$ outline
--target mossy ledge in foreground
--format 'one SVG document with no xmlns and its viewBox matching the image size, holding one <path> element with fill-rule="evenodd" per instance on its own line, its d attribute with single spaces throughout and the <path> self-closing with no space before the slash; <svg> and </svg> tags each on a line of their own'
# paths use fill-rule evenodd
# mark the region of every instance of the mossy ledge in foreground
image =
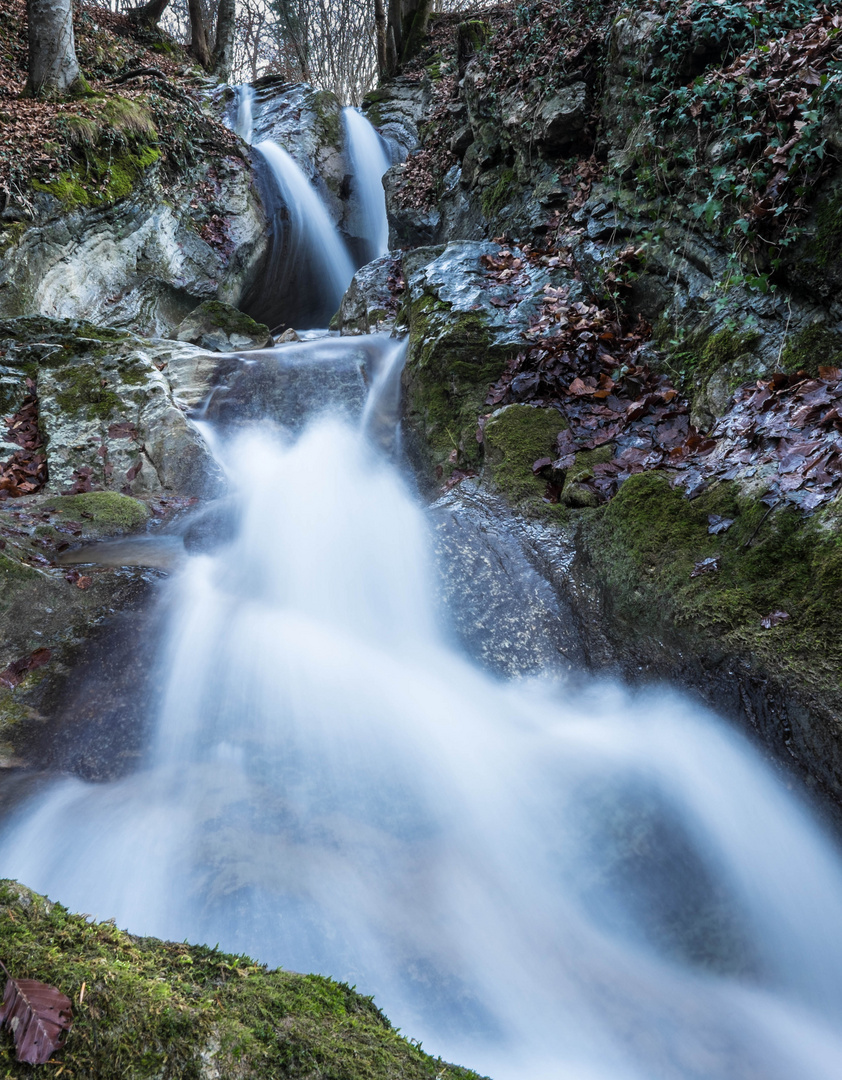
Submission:
<svg viewBox="0 0 842 1080">
<path fill-rule="evenodd" d="M 0 881 L 0 957 L 14 977 L 39 979 L 57 987 L 73 1001 L 73 1026 L 64 1049 L 55 1056 L 68 1080 L 152 1080 L 314 1078 L 328 1080 L 477 1080 L 477 1074 L 429 1057 L 395 1030 L 370 999 L 326 977 L 268 970 L 246 957 L 229 955 L 210 948 L 135 937 L 108 923 L 93 923 L 9 880 Z M 0 1037 L 0 1077 L 32 1079 L 33 1068 L 15 1060 L 11 1034 L 4 1030 Z"/>
</svg>

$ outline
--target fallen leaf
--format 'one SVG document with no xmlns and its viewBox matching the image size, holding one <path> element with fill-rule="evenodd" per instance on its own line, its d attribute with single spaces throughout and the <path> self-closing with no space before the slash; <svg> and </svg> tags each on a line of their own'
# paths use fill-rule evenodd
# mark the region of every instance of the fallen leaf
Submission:
<svg viewBox="0 0 842 1080">
<path fill-rule="evenodd" d="M 6 984 L 3 1002 L 0 1008 L 0 1025 L 5 1024 L 13 1033 L 17 1060 L 32 1065 L 46 1064 L 54 1052 L 62 1048 L 66 1034 L 72 1023 L 71 1001 L 55 987 L 36 980 L 22 979 L 17 980 L 9 977 Z"/>
<path fill-rule="evenodd" d="M 708 557 L 696 563 L 693 570 L 690 575 L 691 579 L 710 573 L 718 572 L 720 568 L 718 557 Z"/>
</svg>

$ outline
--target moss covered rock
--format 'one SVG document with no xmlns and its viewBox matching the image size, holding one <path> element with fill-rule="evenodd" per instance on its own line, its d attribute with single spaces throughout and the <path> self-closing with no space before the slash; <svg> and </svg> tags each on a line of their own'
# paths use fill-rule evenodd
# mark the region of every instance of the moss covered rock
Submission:
<svg viewBox="0 0 842 1080">
<path fill-rule="evenodd" d="M 65 515 L 69 518 L 85 518 L 94 531 L 108 535 L 135 530 L 141 527 L 149 519 L 149 509 L 144 503 L 137 499 L 114 492 L 97 491 L 61 497 L 51 500 L 51 505 L 57 514 Z"/>
<path fill-rule="evenodd" d="M 506 496 L 509 503 L 520 503 L 527 500 L 536 502 L 542 499 L 547 482 L 534 475 L 532 467 L 536 461 L 547 456 L 554 457 L 557 435 L 569 425 L 558 409 L 519 404 L 513 404 L 498 410 L 486 421 L 483 432 L 483 445 L 485 453 L 485 467 L 492 486 Z"/>
<path fill-rule="evenodd" d="M 796 703 L 790 709 L 792 750 L 836 791 L 842 793 L 842 729 L 834 718 L 842 714 L 842 627 L 838 615 L 842 584 L 842 508 L 838 499 L 810 518 L 791 506 L 772 510 L 757 498 L 740 492 L 734 483 L 722 482 L 690 502 L 660 473 L 641 473 L 628 479 L 608 506 L 588 513 L 579 524 L 579 547 L 603 595 L 605 626 L 631 652 L 658 649 L 664 671 L 682 650 L 699 657 L 725 652 L 732 667 L 748 666 L 767 686 Z M 711 519 L 733 522 L 721 532 L 711 533 Z M 764 627 L 763 620 L 777 611 L 787 616 Z M 671 652 L 664 653 L 664 641 L 671 642 Z"/>
<path fill-rule="evenodd" d="M 165 372 L 180 347 L 167 344 L 158 345 L 128 333 L 82 322 L 36 317 L 0 320 L 0 361 L 8 371 L 36 379 L 41 429 L 45 435 L 49 491 L 57 494 L 68 490 L 85 471 L 92 487 L 140 495 L 168 493 L 203 494 L 219 486 L 218 470 L 205 444 L 178 407 Z M 181 346 L 182 353 L 197 353 L 188 346 Z"/>
<path fill-rule="evenodd" d="M 266 348 L 274 343 L 268 326 L 257 321 L 231 305 L 213 300 L 200 304 L 180 323 L 175 332 L 176 340 L 190 342 L 210 351 L 227 352 Z"/>
<path fill-rule="evenodd" d="M 134 937 L 107 923 L 92 923 L 16 883 L 0 881 L 0 929 L 6 966 L 14 977 L 39 979 L 57 987 L 72 1000 L 73 1024 L 65 1048 L 54 1056 L 63 1075 L 73 1080 L 111 1080 L 119 1075 L 139 1080 L 197 1080 L 212 1077 L 264 1080 L 316 1076 L 329 1080 L 476 1080 L 476 1074 L 432 1058 L 397 1032 L 370 999 L 326 977 L 268 970 L 247 957 L 229 955 L 212 948 Z M 0 1058 L 4 1077 L 29 1078 L 33 1067 L 15 1062 L 11 1033 L 0 1034 Z"/>
<path fill-rule="evenodd" d="M 403 259 L 408 294 L 404 314 L 409 324 L 409 350 L 404 376 L 405 398 L 405 421 L 416 456 L 428 476 L 448 476 L 454 467 L 477 468 L 481 462 L 481 445 L 477 438 L 477 419 L 486 409 L 488 390 L 504 371 L 507 360 L 523 346 L 522 331 L 539 310 L 544 285 L 551 281 L 550 272 L 531 267 L 528 279 L 519 283 L 500 283 L 489 279 L 482 258 L 498 256 L 502 246 L 488 242 L 454 242 L 443 248 L 419 249 Z"/>
</svg>

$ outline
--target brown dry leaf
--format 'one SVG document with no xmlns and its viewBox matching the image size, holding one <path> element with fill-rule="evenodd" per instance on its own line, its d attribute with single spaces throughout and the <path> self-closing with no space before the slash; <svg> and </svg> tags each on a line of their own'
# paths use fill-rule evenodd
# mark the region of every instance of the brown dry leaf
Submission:
<svg viewBox="0 0 842 1080">
<path fill-rule="evenodd" d="M 3 1002 L 0 1008 L 0 1025 L 5 1024 L 13 1033 L 17 1060 L 32 1065 L 45 1064 L 56 1050 L 61 1049 L 72 1022 L 71 1001 L 55 987 L 36 980 L 22 979 L 17 980 L 9 977 L 6 984 Z"/>
</svg>

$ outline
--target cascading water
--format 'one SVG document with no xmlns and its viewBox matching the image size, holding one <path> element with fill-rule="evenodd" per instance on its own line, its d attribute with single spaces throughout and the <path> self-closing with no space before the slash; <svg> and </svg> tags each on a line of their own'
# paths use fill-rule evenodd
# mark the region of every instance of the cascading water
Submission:
<svg viewBox="0 0 842 1080">
<path fill-rule="evenodd" d="M 272 140 L 263 140 L 252 147 L 258 156 L 257 171 L 270 224 L 271 238 L 268 264 L 244 305 L 250 314 L 273 328 L 295 324 L 300 328 L 324 326 L 335 312 L 353 276 L 355 268 L 348 251 L 321 198 L 291 154 Z M 237 110 L 233 129 L 250 144 L 254 133 L 256 96 L 253 86 L 245 84 L 237 88 Z"/>
<path fill-rule="evenodd" d="M 353 180 L 352 198 L 358 219 L 358 233 L 366 238 L 364 262 L 371 261 L 388 252 L 388 226 L 382 177 L 392 163 L 385 142 L 364 116 L 355 108 L 347 107 L 342 111 L 347 151 L 350 161 Z"/>
<path fill-rule="evenodd" d="M 339 412 L 323 402 L 291 425 L 280 409 L 248 424 L 203 422 L 232 488 L 228 523 L 211 549 L 190 555 L 171 585 L 172 616 L 156 667 L 161 696 L 144 768 L 120 781 L 95 785 L 63 778 L 21 808 L 0 839 L 2 873 L 139 933 L 204 940 L 294 969 L 320 971 L 355 983 L 429 1049 L 502 1078 L 614 1080 L 835 1080 L 842 1072 L 842 863 L 828 839 L 745 743 L 699 707 L 668 692 L 635 697 L 608 683 L 575 689 L 559 681 L 496 681 L 462 656 L 434 604 L 427 517 L 384 448 L 393 432 L 402 346 L 386 337 L 287 345 L 274 354 L 288 366 L 326 363 L 331 349 L 346 355 Z M 356 358 L 365 356 L 371 390 L 360 410 Z"/>
<path fill-rule="evenodd" d="M 265 269 L 261 304 L 249 306 L 251 314 L 273 326 L 295 315 L 298 327 L 323 326 L 337 309 L 354 273 L 354 267 L 349 254 L 321 199 L 299 166 L 288 152 L 269 139 L 254 146 L 254 150 L 263 158 L 274 182 L 276 197 L 270 208 L 274 236 L 269 264 Z"/>
<path fill-rule="evenodd" d="M 237 109 L 234 130 L 245 142 L 251 143 L 253 134 L 253 113 L 255 97 L 255 90 L 249 83 L 238 86 L 236 99 Z"/>
</svg>

